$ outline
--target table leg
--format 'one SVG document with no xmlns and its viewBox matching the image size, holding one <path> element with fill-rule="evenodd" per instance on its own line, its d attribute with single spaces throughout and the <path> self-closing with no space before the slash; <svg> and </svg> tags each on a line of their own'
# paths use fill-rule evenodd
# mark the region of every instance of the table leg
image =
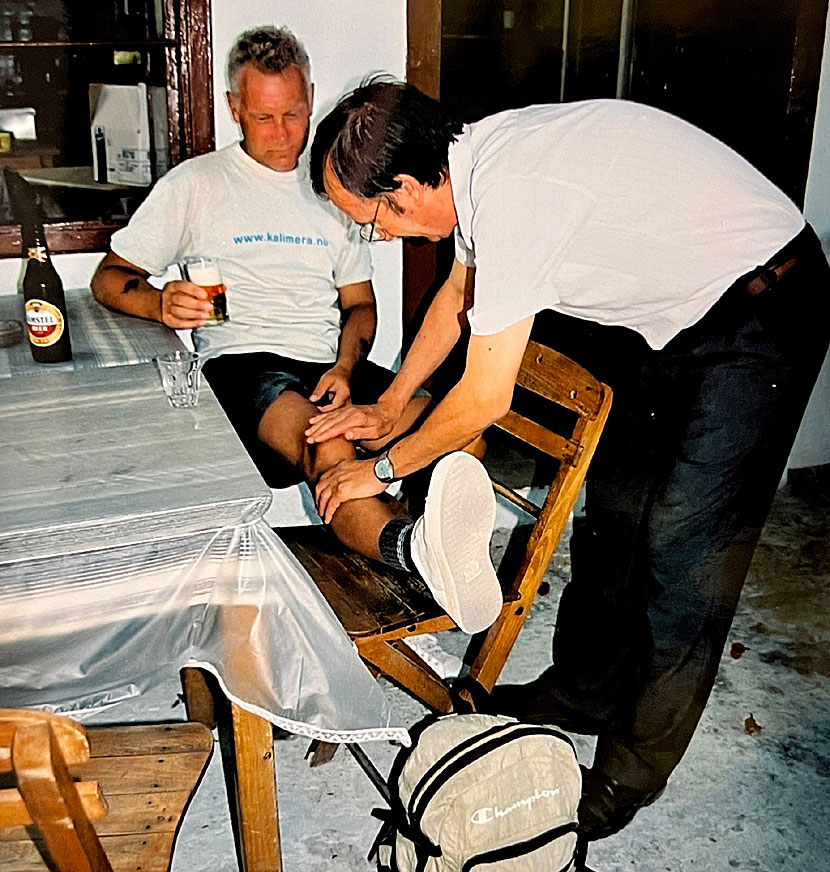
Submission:
<svg viewBox="0 0 830 872">
<path fill-rule="evenodd" d="M 181 679 L 188 720 L 195 721 L 203 724 L 212 730 L 216 727 L 213 692 L 209 686 L 204 672 L 200 669 L 193 667 L 186 667 L 181 670 Z"/>
<path fill-rule="evenodd" d="M 231 713 L 234 743 L 236 800 L 238 815 L 241 856 L 244 872 L 282 872 L 278 814 L 278 805 L 272 728 L 271 723 L 232 704 Z"/>
<path fill-rule="evenodd" d="M 189 719 L 204 723 L 212 729 L 218 719 L 223 761 L 239 861 L 243 872 L 282 872 L 278 814 L 278 804 L 272 726 L 269 722 L 230 703 L 200 669 L 186 667 L 182 672 L 182 681 Z"/>
</svg>

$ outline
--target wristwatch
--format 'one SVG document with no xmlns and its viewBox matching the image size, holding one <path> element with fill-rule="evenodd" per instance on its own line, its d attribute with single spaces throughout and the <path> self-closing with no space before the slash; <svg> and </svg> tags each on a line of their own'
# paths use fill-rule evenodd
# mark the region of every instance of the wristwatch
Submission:
<svg viewBox="0 0 830 872">
<path fill-rule="evenodd" d="M 380 454 L 376 460 L 374 466 L 374 474 L 381 483 L 390 484 L 397 480 L 392 463 L 388 456 L 389 450 L 387 449 Z"/>
</svg>

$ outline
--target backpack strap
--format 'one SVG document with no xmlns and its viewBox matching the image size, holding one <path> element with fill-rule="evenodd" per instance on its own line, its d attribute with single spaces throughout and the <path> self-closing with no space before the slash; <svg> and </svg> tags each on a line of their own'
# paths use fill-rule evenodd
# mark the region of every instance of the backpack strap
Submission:
<svg viewBox="0 0 830 872">
<path fill-rule="evenodd" d="M 429 840 L 424 833 L 410 825 L 405 812 L 399 805 L 389 809 L 374 808 L 371 814 L 383 822 L 367 857 L 370 863 L 375 856 L 382 872 L 397 872 L 396 848 L 397 836 L 401 835 L 413 844 L 417 858 L 416 872 L 423 872 L 430 857 L 442 856 L 442 849 Z M 391 849 L 391 862 L 387 865 L 381 861 L 381 849 L 385 845 Z"/>
<path fill-rule="evenodd" d="M 574 821 L 553 828 L 529 840 L 500 848 L 474 856 L 467 860 L 462 867 L 461 872 L 468 872 L 476 866 L 516 858 L 531 853 L 565 835 L 578 830 L 578 824 Z M 574 862 L 573 855 L 559 872 L 566 872 Z"/>
<path fill-rule="evenodd" d="M 372 816 L 382 821 L 382 824 L 373 842 L 367 857 L 367 861 L 371 863 L 373 858 L 377 857 L 378 863 L 378 867 L 388 871 L 389 866 L 382 864 L 380 856 L 380 850 L 383 845 L 391 846 L 394 840 L 394 826 L 391 820 L 391 814 L 388 810 L 376 808 L 371 811 Z"/>
</svg>

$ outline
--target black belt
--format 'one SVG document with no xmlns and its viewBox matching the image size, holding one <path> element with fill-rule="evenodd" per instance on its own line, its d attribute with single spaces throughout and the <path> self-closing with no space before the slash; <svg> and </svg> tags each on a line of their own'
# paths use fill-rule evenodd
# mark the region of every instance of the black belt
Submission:
<svg viewBox="0 0 830 872">
<path fill-rule="evenodd" d="M 737 281 L 749 294 L 755 296 L 770 288 L 788 272 L 797 262 L 810 241 L 816 237 L 811 225 L 806 224 L 802 231 L 798 234 L 762 266 L 757 267 Z"/>
</svg>

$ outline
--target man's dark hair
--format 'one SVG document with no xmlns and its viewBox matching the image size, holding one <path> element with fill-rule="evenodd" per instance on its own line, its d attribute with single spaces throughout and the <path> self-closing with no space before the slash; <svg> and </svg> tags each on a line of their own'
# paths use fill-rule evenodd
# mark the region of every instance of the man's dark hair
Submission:
<svg viewBox="0 0 830 872">
<path fill-rule="evenodd" d="M 227 71 L 228 83 L 231 93 L 238 94 L 238 80 L 241 69 L 248 63 L 253 64 L 258 71 L 268 74 L 278 74 L 293 66 L 299 67 L 305 77 L 306 85 L 310 84 L 310 65 L 307 53 L 291 31 L 286 28 L 267 26 L 248 30 L 240 35 L 230 53 L 228 58 Z"/>
<path fill-rule="evenodd" d="M 339 104 L 318 124 L 311 150 L 311 180 L 315 192 L 325 199 L 323 171 L 327 161 L 337 178 L 348 192 L 361 198 L 369 199 L 401 187 L 395 176 L 406 174 L 436 189 L 447 177 L 449 146 L 461 131 L 463 125 L 443 110 L 438 102 L 428 97 L 411 85 L 397 81 L 374 77 L 340 100 Z"/>
</svg>

